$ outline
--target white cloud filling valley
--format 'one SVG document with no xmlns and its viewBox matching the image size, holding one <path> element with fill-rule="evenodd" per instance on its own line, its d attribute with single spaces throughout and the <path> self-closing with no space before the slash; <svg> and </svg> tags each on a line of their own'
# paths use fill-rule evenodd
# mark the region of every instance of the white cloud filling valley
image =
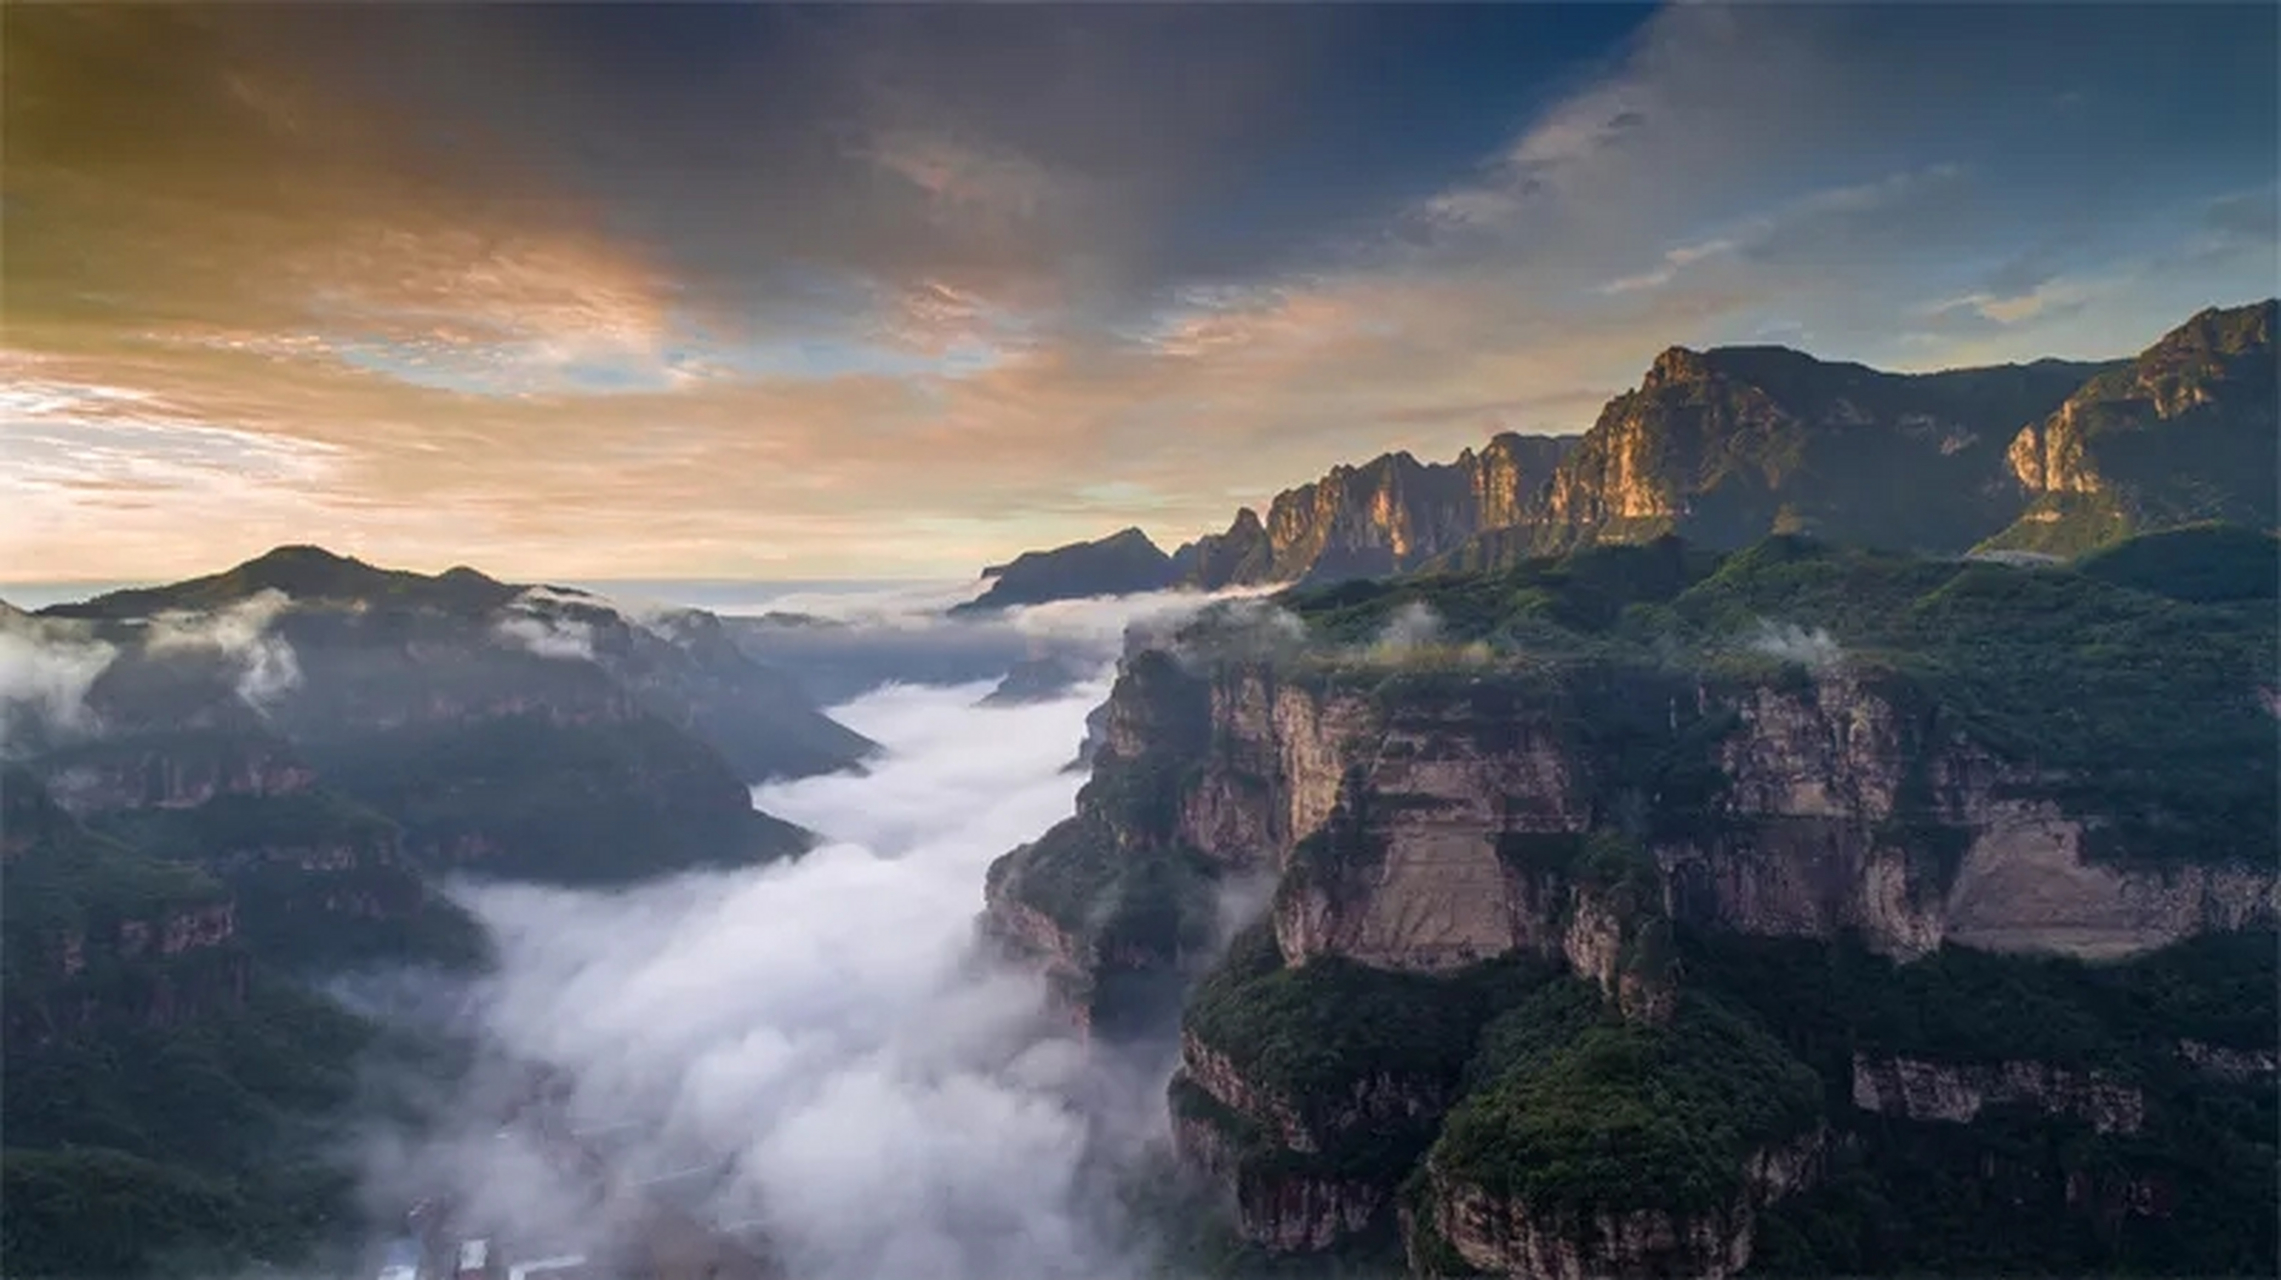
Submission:
<svg viewBox="0 0 2281 1280">
<path fill-rule="evenodd" d="M 756 805 L 823 834 L 825 843 L 798 861 L 744 871 L 702 874 L 613 893 L 490 884 L 462 891 L 496 939 L 500 966 L 473 997 L 488 1057 L 554 1065 L 573 1083 L 567 1107 L 575 1124 L 617 1127 L 611 1163 L 628 1178 L 687 1173 L 668 1187 L 698 1222 L 756 1227 L 791 1273 L 806 1280 L 1111 1280 L 1141 1273 L 1142 1260 L 1111 1212 L 1111 1181 L 1159 1135 L 1169 1042 L 1124 1052 L 1079 1046 L 1047 1013 L 1040 979 L 990 958 L 974 932 L 987 864 L 1069 814 L 1083 776 L 1063 770 L 1108 686 L 1107 671 L 1054 700 L 1009 707 L 977 706 L 993 685 L 884 686 L 832 713 L 888 749 L 865 775 L 840 774 L 758 788 Z M 608 1247 L 613 1225 L 517 1138 L 495 1138 L 495 1110 L 448 1113 L 440 1138 L 369 1143 L 366 1175 L 376 1214 L 423 1193 L 457 1198 L 468 1220 L 538 1252 Z"/>
</svg>

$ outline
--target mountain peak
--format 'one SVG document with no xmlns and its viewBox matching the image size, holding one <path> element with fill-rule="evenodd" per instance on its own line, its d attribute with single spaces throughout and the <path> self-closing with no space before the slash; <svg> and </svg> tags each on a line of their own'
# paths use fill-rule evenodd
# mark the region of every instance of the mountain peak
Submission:
<svg viewBox="0 0 2281 1280">
<path fill-rule="evenodd" d="M 1712 370 L 1703 353 L 1681 346 L 1672 346 L 1659 353 L 1653 362 L 1645 380 L 1646 386 L 1698 380 L 1709 376 Z"/>
<path fill-rule="evenodd" d="M 2230 308 L 2213 306 L 2195 314 L 2159 340 L 2148 354 L 2183 352 L 2206 352 L 2227 357 L 2272 348 L 2277 310 L 2281 310 L 2281 300 L 2269 299 L 2264 301 Z"/>
<path fill-rule="evenodd" d="M 40 612 L 53 616 L 132 618 L 173 611 L 201 612 L 224 608 L 271 590 L 297 601 L 383 601 L 469 612 L 487 611 L 515 595 L 518 589 L 463 566 L 433 578 L 411 571 L 383 569 L 311 544 L 286 544 L 218 573 L 159 587 L 112 592 L 77 604 L 53 606 Z"/>
<path fill-rule="evenodd" d="M 1130 527 L 1094 541 L 1073 543 L 1047 550 L 1023 553 L 990 577 L 991 587 L 978 598 L 954 607 L 950 612 L 960 615 L 986 612 L 1011 606 L 1101 594 L 1120 594 L 1163 589 L 1173 582 L 1172 560 L 1139 527 Z"/>
</svg>

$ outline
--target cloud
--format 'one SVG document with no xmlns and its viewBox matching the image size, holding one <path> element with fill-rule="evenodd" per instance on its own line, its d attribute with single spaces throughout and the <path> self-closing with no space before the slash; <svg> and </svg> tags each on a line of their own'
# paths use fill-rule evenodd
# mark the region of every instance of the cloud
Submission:
<svg viewBox="0 0 2281 1280">
<path fill-rule="evenodd" d="M 1396 656 L 1431 644 L 1439 638 L 1442 626 L 1440 615 L 1423 601 L 1409 601 L 1394 611 L 1374 642 L 1375 649 L 1389 656 Z"/>
<path fill-rule="evenodd" d="M 1797 663 L 1817 672 L 1840 666 L 1844 658 L 1842 648 L 1826 630 L 1816 628 L 1809 630 L 1796 625 L 1762 622 L 1744 644 L 1751 651 L 1787 662 Z"/>
<path fill-rule="evenodd" d="M 993 228 L 1032 220 L 1040 216 L 1056 191 L 1052 181 L 1039 164 L 1010 150 L 918 132 L 898 132 L 882 137 L 867 154 L 877 165 L 923 191 L 940 217 L 975 220 Z"/>
<path fill-rule="evenodd" d="M 89 732 L 97 726 L 85 700 L 89 690 L 117 655 L 117 647 L 94 637 L 86 624 L 32 617 L 0 604 L 0 757 L 11 757 L 27 751 L 50 735 Z"/>
<path fill-rule="evenodd" d="M 525 614 L 504 618 L 494 626 L 494 633 L 502 640 L 544 658 L 592 662 L 595 658 L 592 627 L 584 622 L 532 614 Z"/>
<path fill-rule="evenodd" d="M 885 688 L 834 710 L 835 716 L 889 748 L 867 773 L 762 787 L 758 804 L 829 836 L 828 844 L 790 865 L 692 877 L 612 894 L 501 886 L 462 889 L 463 899 L 495 933 L 501 968 L 474 996 L 485 1049 L 503 1060 L 551 1062 L 566 1074 L 575 1124 L 631 1126 L 608 1142 L 627 1177 L 695 1170 L 675 1188 L 679 1203 L 712 1224 L 755 1223 L 796 1273 L 822 1280 L 995 1280 L 1003 1276 L 1105 1280 L 1141 1272 L 1117 1234 L 1100 1172 L 1160 1136 L 1164 1046 L 1145 1064 L 1107 1061 L 1053 1030 L 1036 976 L 1000 966 L 978 951 L 973 923 L 986 864 L 1069 812 L 1082 777 L 1061 772 L 1105 683 L 1053 701 L 1008 708 L 977 707 L 989 685 Z M 477 1220 L 536 1251 L 601 1247 L 623 1220 L 595 1210 L 517 1138 L 497 1139 L 471 1096 L 432 1134 L 373 1141 L 367 1180 L 377 1199 L 443 1190 L 465 1196 Z"/>
<path fill-rule="evenodd" d="M 501 642 L 547 659 L 595 662 L 594 629 L 590 622 L 558 613 L 559 606 L 566 604 L 587 608 L 613 608 L 597 597 L 560 592 L 546 587 L 534 587 L 525 591 L 501 610 L 501 617 L 493 624 L 492 633 Z"/>
<path fill-rule="evenodd" d="M 369 559 L 446 567 L 480 541 L 497 571 L 535 576 L 942 575 L 1137 522 L 1168 543 L 1226 524 L 1231 488 L 1250 501 L 1392 447 L 1444 458 L 1481 441 L 1474 405 L 1535 431 L 1579 429 L 1661 349 L 1811 333 L 1817 355 L 1918 368 L 1982 359 L 2119 356 L 2271 267 L 2272 96 L 2270 15 L 2244 6 L 2192 25 L 2127 5 L 2086 12 L 2053 58 L 2047 26 L 2019 7 L 1673 5 L 1594 59 L 1500 74 L 1551 87 L 1469 166 L 1456 129 L 1401 147 L 1360 103 L 1383 86 L 1348 74 L 1411 38 L 1411 21 L 1284 8 L 776 11 L 743 22 L 697 6 L 658 31 L 690 57 L 665 80 L 539 9 L 366 6 L 349 15 L 45 8 L 10 29 L 10 250 L 10 344 L 49 363 L 41 378 L 116 391 L 182 429 L 132 430 L 88 401 L 0 448 L 0 488 L 25 516 L 0 523 L 0 557 L 101 577 L 187 573 L 325 528 Z M 375 93 L 377 67 L 428 66 L 418 93 Z M 2064 111 L 2053 103 L 2085 81 L 2110 87 Z M 234 479 L 242 455 L 276 482 Z"/>
<path fill-rule="evenodd" d="M 257 710 L 264 710 L 302 682 L 297 655 L 288 641 L 270 630 L 279 616 L 291 607 L 291 599 L 282 591 L 267 589 L 215 612 L 172 611 L 155 615 L 144 624 L 142 638 L 145 651 L 154 655 L 185 651 L 213 650 L 239 669 L 234 687 L 239 698 Z"/>
</svg>

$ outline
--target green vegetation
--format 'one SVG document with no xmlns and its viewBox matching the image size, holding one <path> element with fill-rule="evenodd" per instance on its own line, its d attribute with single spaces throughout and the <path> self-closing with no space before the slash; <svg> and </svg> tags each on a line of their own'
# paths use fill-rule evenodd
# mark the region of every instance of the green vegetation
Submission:
<svg viewBox="0 0 2281 1280">
<path fill-rule="evenodd" d="M 66 937 L 110 938 L 127 922 L 149 922 L 169 911 L 227 902 L 227 890 L 195 868 L 142 857 L 118 843 L 77 831 L 73 838 L 45 842 L 8 860 L 0 920 L 4 920 L 7 978 L 12 992 L 53 972 L 55 950 Z"/>
<path fill-rule="evenodd" d="M 711 750 L 650 715 L 590 724 L 556 724 L 543 715 L 517 715 L 464 724 L 419 725 L 312 748 L 318 767 L 355 798 L 401 821 L 408 852 L 450 865 L 463 857 L 485 872 L 573 884 L 609 881 L 697 866 L 737 866 L 798 853 L 808 842 L 798 828 L 751 809 L 747 790 Z"/>
<path fill-rule="evenodd" d="M 1561 557 L 1536 557 L 1502 571 L 1427 574 L 1296 589 L 1279 598 L 1284 606 L 1308 621 L 1311 635 L 1336 644 L 1367 644 L 1379 637 L 1402 608 L 1420 603 L 1433 609 L 1440 637 L 1460 643 L 1487 642 L 1502 649 L 1527 651 L 1538 641 L 1559 652 L 1575 652 L 1590 637 L 1613 632 L 1629 607 L 1669 601 L 1717 568 L 1717 556 L 1667 537 L 1641 545 L 1602 545 Z"/>
<path fill-rule="evenodd" d="M 1694 935 L 1681 938 L 1682 958 L 1691 983 L 1715 989 L 1752 1009 L 1804 1059 L 1828 1075 L 1841 1075 L 1854 1051 L 1956 1062 L 2040 1061 L 2064 1067 L 2142 1076 L 2171 1060 L 2180 1039 L 2238 1048 L 2271 1048 L 2280 1016 L 2275 940 L 2271 933 L 2205 935 L 2124 964 L 2092 965 L 2055 957 L 2007 956 L 1950 947 L 1905 965 L 1870 953 L 1853 939 L 1827 944 L 1807 940 Z"/>
<path fill-rule="evenodd" d="M 2017 521 L 1976 545 L 1974 552 L 2020 552 L 2071 559 L 2129 539 L 2138 526 L 2121 502 L 2108 493 L 2062 493 L 2040 494 Z"/>
<path fill-rule="evenodd" d="M 1103 959 L 1149 955 L 1167 963 L 1208 945 L 1214 918 L 1211 863 L 1200 855 L 1177 846 L 1155 845 L 1121 849 L 1102 822 L 1082 814 L 1056 825 L 1037 841 L 1009 856 L 1003 874 L 1014 877 L 1009 890 L 1017 899 L 1089 943 Z"/>
<path fill-rule="evenodd" d="M 373 1027 L 272 973 L 271 962 L 319 954 L 313 943 L 299 951 L 242 923 L 270 912 L 242 895 L 244 870 L 215 872 L 84 830 L 23 770 L 10 770 L 0 782 L 5 837 L 15 849 L 0 867 L 8 1017 L 0 1048 L 0 1131 L 7 1212 L 0 1233 L 10 1276 L 94 1277 L 225 1272 L 256 1258 L 290 1263 L 354 1221 L 350 1179 L 328 1162 L 334 1119 L 362 1087 L 357 1067 L 378 1047 Z M 222 831 L 260 841 L 251 801 L 121 822 L 121 833 L 159 840 L 175 853 L 224 852 L 178 842 L 187 831 Z M 278 812 L 306 819 L 329 801 L 289 798 Z M 299 919 L 312 938 L 328 933 L 326 922 Z"/>
<path fill-rule="evenodd" d="M 240 934 L 267 962 L 290 969 L 337 969 L 370 962 L 433 962 L 462 968 L 479 963 L 487 953 L 481 929 L 464 911 L 434 892 L 399 852 L 396 824 L 360 804 L 321 789 L 273 795 L 227 794 L 193 808 L 129 810 L 100 819 L 104 830 L 155 856 L 202 867 L 222 881 L 237 902 Z"/>
<path fill-rule="evenodd" d="M 1695 936 L 1681 940 L 1688 979 L 1749 1010 L 1825 1080 L 1827 1113 L 1841 1135 L 1821 1186 L 1778 1206 L 1763 1222 L 1754 1273 L 1797 1275 L 1892 1273 L 2050 1273 L 2270 1274 L 2276 1251 L 2277 1100 L 2271 1077 L 2234 1083 L 2199 1072 L 2177 1054 L 2182 1039 L 2242 1050 L 2274 1050 L 2281 979 L 2273 933 L 2204 936 L 2129 962 L 2103 965 L 1947 950 L 1905 966 L 1868 953 L 1855 943 Z M 2032 1061 L 2105 1074 L 2143 1091 L 2147 1118 L 2139 1133 L 2098 1135 L 2078 1121 L 1994 1108 L 1969 1125 L 1909 1122 L 1853 1110 L 1848 1085 L 1855 1052 L 1954 1063 Z"/>
<path fill-rule="evenodd" d="M 1754 686 L 1802 692 L 1814 687 L 1808 660 L 1833 664 L 1903 710 L 1909 750 L 1920 755 L 1961 735 L 2047 779 L 2038 789 L 2076 812 L 2105 818 L 2093 855 L 2156 861 L 2226 860 L 2266 854 L 2281 838 L 2272 778 L 2281 772 L 2281 750 L 2259 690 L 2281 686 L 2267 537 L 2209 528 L 2132 540 L 2073 570 L 1940 560 L 1832 547 L 1789 535 L 1716 559 L 1669 544 L 1585 550 L 1563 561 L 1531 561 L 1509 571 L 1380 581 L 1289 593 L 1284 600 L 1323 642 L 1363 645 L 1412 602 L 1434 608 L 1449 639 L 1488 644 L 1492 658 L 1458 671 L 1386 674 L 1359 651 L 1314 659 L 1329 679 L 1367 683 L 1390 708 L 1441 695 L 1481 707 L 1484 722 L 1508 722 L 1520 711 L 1559 730 L 1592 762 L 1599 821 L 1627 829 L 1698 826 L 1713 815 L 1722 780 L 1712 752 L 1733 723 L 1718 705 L 1697 709 L 1698 684 L 1729 695 Z"/>
<path fill-rule="evenodd" d="M 10 1276 L 129 1276 L 198 1262 L 215 1270 L 255 1258 L 289 1262 L 353 1220 L 350 1178 L 328 1162 L 325 1123 L 358 1089 L 355 1064 L 372 1039 L 367 1025 L 318 998 L 254 974 L 240 1003 L 211 988 L 195 1006 L 180 999 L 199 981 L 194 964 L 168 966 L 178 999 L 169 1016 L 130 1018 L 111 1011 L 129 1007 L 99 986 L 74 982 L 56 995 L 96 997 L 97 1016 L 86 1024 L 40 1024 L 22 1013 L 13 984 L 0 1121 L 6 1131 L 4 1240 Z"/>
<path fill-rule="evenodd" d="M 2075 566 L 2078 572 L 2104 582 L 2178 600 L 2203 604 L 2274 599 L 2281 591 L 2281 541 L 2271 533 L 2227 524 L 2205 524 L 2148 534 L 2086 556 Z"/>
<path fill-rule="evenodd" d="M 344 1217 L 350 1204 L 346 1177 L 323 1169 L 302 1170 L 292 1178 L 255 1182 L 203 1176 L 187 1169 L 103 1148 L 24 1150 L 11 1147 L 0 1153 L 0 1193 L 9 1209 L 0 1223 L 0 1252 L 7 1254 L 11 1275 L 30 1280 L 133 1276 L 158 1271 L 174 1274 L 216 1274 L 251 1258 L 298 1256 L 310 1239 Z"/>
<path fill-rule="evenodd" d="M 1446 1096 L 1458 1084 L 1480 1028 L 1495 1011 L 1556 972 L 1552 963 L 1515 955 L 1443 977 L 1375 970 L 1335 956 L 1318 957 L 1299 967 L 1284 966 L 1271 929 L 1264 922 L 1241 933 L 1223 962 L 1198 988 L 1186 1012 L 1185 1029 L 1227 1057 L 1247 1082 L 1293 1102 L 1302 1117 L 1314 1122 L 1316 1109 L 1343 1105 L 1351 1088 L 1366 1080 L 1390 1078 L 1429 1096 Z"/>
<path fill-rule="evenodd" d="M 1660 1025 L 1627 1023 L 1585 1003 L 1599 998 L 1572 983 L 1548 989 L 1486 1033 L 1478 1076 L 1489 1081 L 1451 1112 L 1430 1159 L 1442 1176 L 1522 1199 L 1539 1212 L 1654 1207 L 1682 1211 L 1711 1210 L 1733 1201 L 1750 1153 L 1802 1135 L 1820 1121 L 1823 1092 L 1818 1078 L 1757 1027 L 1698 992 L 1683 994 L 1672 1022 Z"/>
</svg>

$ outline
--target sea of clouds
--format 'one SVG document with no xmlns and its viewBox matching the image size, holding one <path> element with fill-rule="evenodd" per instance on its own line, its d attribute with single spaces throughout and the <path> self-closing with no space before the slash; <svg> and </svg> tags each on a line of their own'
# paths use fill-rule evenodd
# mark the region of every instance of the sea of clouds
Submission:
<svg viewBox="0 0 2281 1280">
<path fill-rule="evenodd" d="M 992 956 L 975 931 L 987 864 L 1069 814 L 1083 777 L 1064 771 L 1109 683 L 1107 671 L 1054 700 L 1009 707 L 981 705 L 993 685 L 886 686 L 833 709 L 834 716 L 887 748 L 867 771 L 759 787 L 755 804 L 823 834 L 826 843 L 797 861 L 601 893 L 511 885 L 463 886 L 458 893 L 495 936 L 499 967 L 460 1002 L 488 1062 L 547 1062 L 570 1081 L 569 1114 L 631 1179 L 654 1177 L 700 1222 L 752 1230 L 802 1280 L 1109 1280 L 1143 1273 L 1145 1250 L 1115 1208 L 1117 1178 L 1160 1148 L 1171 1044 L 1088 1049 L 1048 1015 L 1041 980 Z M 503 1088 L 478 1086 L 439 1100 L 420 1125 L 368 1134 L 361 1159 L 376 1218 L 422 1195 L 456 1199 L 470 1228 L 492 1232 L 523 1254 L 608 1249 L 626 1224 L 600 1212 L 519 1133 L 501 1137 L 492 1114 Z M 1259 907 L 1231 899 L 1231 917 Z"/>
</svg>

